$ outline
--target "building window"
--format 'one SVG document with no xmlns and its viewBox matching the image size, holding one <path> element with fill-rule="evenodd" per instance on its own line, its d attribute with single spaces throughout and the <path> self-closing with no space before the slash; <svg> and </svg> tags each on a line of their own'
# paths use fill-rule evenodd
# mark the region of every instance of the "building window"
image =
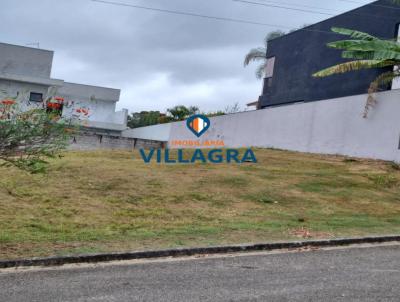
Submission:
<svg viewBox="0 0 400 302">
<path fill-rule="evenodd" d="M 267 60 L 265 70 L 265 77 L 268 78 L 272 78 L 274 73 L 275 57 L 269 57 L 271 58 L 267 58 Z"/>
<path fill-rule="evenodd" d="M 30 95 L 29 101 L 32 102 L 42 102 L 43 100 L 43 95 L 44 94 L 40 93 L 31 92 Z"/>
</svg>

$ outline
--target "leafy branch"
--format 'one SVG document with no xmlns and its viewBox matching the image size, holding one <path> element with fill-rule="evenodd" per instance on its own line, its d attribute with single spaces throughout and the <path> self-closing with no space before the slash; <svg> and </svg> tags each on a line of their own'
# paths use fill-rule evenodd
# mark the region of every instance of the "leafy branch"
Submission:
<svg viewBox="0 0 400 302">
<path fill-rule="evenodd" d="M 396 78 L 400 77 L 400 73 L 396 66 L 400 65 L 400 43 L 397 41 L 380 39 L 369 34 L 355 30 L 335 27 L 332 31 L 339 34 L 348 36 L 352 39 L 333 42 L 328 44 L 328 47 L 336 49 L 342 50 L 342 57 L 346 59 L 352 59 L 354 60 L 329 67 L 312 75 L 315 77 L 323 77 L 365 69 L 378 68 L 386 68 L 391 67 L 393 71 L 384 72 L 371 83 L 369 88 L 367 101 L 364 112 L 364 117 L 366 118 L 371 108 L 375 106 L 377 101 L 374 95 L 381 87 L 389 85 Z M 400 4 L 400 0 L 394 2 Z"/>
</svg>

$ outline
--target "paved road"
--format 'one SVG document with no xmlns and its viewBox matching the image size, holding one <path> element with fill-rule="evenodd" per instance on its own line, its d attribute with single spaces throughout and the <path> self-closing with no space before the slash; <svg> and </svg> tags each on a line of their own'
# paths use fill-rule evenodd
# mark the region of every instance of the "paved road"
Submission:
<svg viewBox="0 0 400 302">
<path fill-rule="evenodd" d="M 45 270 L 33 270 L 10 272 L 10 270 L 0 271 L 0 301 L 32 302 L 37 301 L 151 301 L 303 301 L 400 301 L 400 245 L 374 247 L 324 250 L 308 252 L 250 255 L 221 258 L 206 258 L 186 260 L 87 266 Z"/>
</svg>

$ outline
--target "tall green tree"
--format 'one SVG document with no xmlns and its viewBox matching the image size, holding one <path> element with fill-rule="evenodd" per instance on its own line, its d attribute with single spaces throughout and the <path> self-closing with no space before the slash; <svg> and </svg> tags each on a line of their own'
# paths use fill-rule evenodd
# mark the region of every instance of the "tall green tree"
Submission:
<svg viewBox="0 0 400 302">
<path fill-rule="evenodd" d="M 345 40 L 329 43 L 327 47 L 343 50 L 342 57 L 346 59 L 352 59 L 351 61 L 336 65 L 315 73 L 313 77 L 326 77 L 331 75 L 373 68 L 391 68 L 391 71 L 383 72 L 370 84 L 368 91 L 368 97 L 364 113 L 364 117 L 366 118 L 370 109 L 377 103 L 374 93 L 378 91 L 381 86 L 389 85 L 395 79 L 400 77 L 400 41 L 380 39 L 364 32 L 343 28 L 333 27 L 332 31 L 340 34 L 349 36 L 351 40 Z M 387 0 L 391 2 L 400 6 L 400 0 Z"/>
<path fill-rule="evenodd" d="M 158 124 L 160 123 L 162 114 L 158 111 L 143 111 L 141 112 L 135 112 L 128 116 L 128 127 L 132 128 L 136 128 L 153 125 Z"/>
<path fill-rule="evenodd" d="M 172 121 L 179 121 L 184 120 L 192 115 L 193 115 L 199 112 L 199 108 L 195 106 L 192 106 L 188 107 L 181 105 L 180 105 L 167 109 L 168 114 Z"/>
<path fill-rule="evenodd" d="M 245 57 L 244 62 L 244 66 L 246 67 L 252 62 L 260 62 L 259 66 L 257 68 L 255 73 L 257 78 L 261 80 L 264 76 L 265 74 L 265 69 L 267 61 L 266 55 L 267 55 L 268 42 L 271 40 L 281 36 L 285 35 L 285 32 L 281 31 L 276 31 L 271 32 L 265 37 L 264 42 L 264 46 L 256 48 L 251 49 L 247 55 Z"/>
<path fill-rule="evenodd" d="M 328 44 L 328 47 L 342 50 L 342 57 L 346 59 L 353 59 L 347 62 L 336 65 L 320 71 L 312 75 L 315 77 L 324 77 L 363 69 L 380 68 L 388 68 L 389 66 L 390 71 L 383 72 L 371 83 L 368 92 L 369 94 L 363 117 L 367 117 L 369 110 L 377 103 L 373 93 L 378 91 L 380 87 L 387 85 L 400 76 L 400 71 L 396 66 L 400 65 L 400 44 L 398 41 L 381 39 L 360 31 L 342 28 L 332 28 L 333 32 L 344 35 L 349 36 L 351 39 L 333 42 Z"/>
</svg>

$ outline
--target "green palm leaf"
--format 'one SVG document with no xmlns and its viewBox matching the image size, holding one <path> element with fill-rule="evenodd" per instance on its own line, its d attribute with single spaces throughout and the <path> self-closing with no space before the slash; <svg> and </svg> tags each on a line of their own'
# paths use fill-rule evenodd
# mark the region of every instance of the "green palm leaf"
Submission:
<svg viewBox="0 0 400 302">
<path fill-rule="evenodd" d="M 267 62 L 265 60 L 265 62 L 258 66 L 255 73 L 257 78 L 258 79 L 262 79 L 264 75 L 265 70 Z"/>
<path fill-rule="evenodd" d="M 370 40 L 368 41 L 374 40 L 378 40 L 378 38 L 366 33 L 355 30 L 343 28 L 335 27 L 334 26 L 331 30 L 336 33 L 350 36 L 351 38 L 363 40 Z"/>
<path fill-rule="evenodd" d="M 314 77 L 324 77 L 364 69 L 389 67 L 393 67 L 394 71 L 386 72 L 382 74 L 374 81 L 370 84 L 368 100 L 365 109 L 364 117 L 366 117 L 370 108 L 377 102 L 373 95 L 382 85 L 388 84 L 396 78 L 400 76 L 400 72 L 396 66 L 400 66 L 400 42 L 398 41 L 380 39 L 367 33 L 361 32 L 356 30 L 336 27 L 332 27 L 332 31 L 342 35 L 350 36 L 351 40 L 343 40 L 329 43 L 328 47 L 343 50 L 342 57 L 346 59 L 353 59 L 354 61 L 347 62 L 330 67 L 313 74 Z M 400 5 L 400 0 L 393 0 L 390 2 Z"/>
<path fill-rule="evenodd" d="M 400 52 L 393 51 L 389 50 L 371 51 L 359 51 L 347 50 L 342 52 L 342 57 L 345 58 L 351 59 L 370 60 L 387 60 L 400 61 Z"/>
<path fill-rule="evenodd" d="M 386 49 L 394 50 L 396 51 L 400 51 L 400 44 L 394 41 L 384 40 L 364 41 L 366 40 L 341 40 L 343 41 L 338 41 L 329 43 L 327 44 L 330 48 L 350 50 L 368 51 L 372 51 Z"/>
<path fill-rule="evenodd" d="M 268 42 L 271 40 L 281 36 L 285 34 L 284 32 L 280 31 L 273 31 L 268 34 L 264 40 L 264 43 L 265 47 L 254 48 L 250 50 L 250 52 L 245 56 L 244 63 L 244 67 L 248 66 L 251 62 L 254 62 L 261 61 L 261 63 L 257 68 L 256 72 L 256 76 L 259 80 L 260 79 L 264 76 L 266 61 L 267 61 L 266 53 L 267 53 Z"/>
<path fill-rule="evenodd" d="M 336 74 L 346 73 L 351 71 L 355 71 L 363 69 L 380 68 L 392 66 L 396 63 L 394 61 L 382 60 L 355 60 L 357 61 L 352 61 L 336 65 L 320 71 L 312 75 L 315 77 L 324 77 Z"/>
<path fill-rule="evenodd" d="M 250 63 L 250 62 L 262 60 L 266 60 L 266 50 L 267 49 L 259 47 L 261 48 L 257 48 L 251 49 L 249 53 L 245 56 L 244 65 L 245 66 L 249 65 Z"/>
</svg>

